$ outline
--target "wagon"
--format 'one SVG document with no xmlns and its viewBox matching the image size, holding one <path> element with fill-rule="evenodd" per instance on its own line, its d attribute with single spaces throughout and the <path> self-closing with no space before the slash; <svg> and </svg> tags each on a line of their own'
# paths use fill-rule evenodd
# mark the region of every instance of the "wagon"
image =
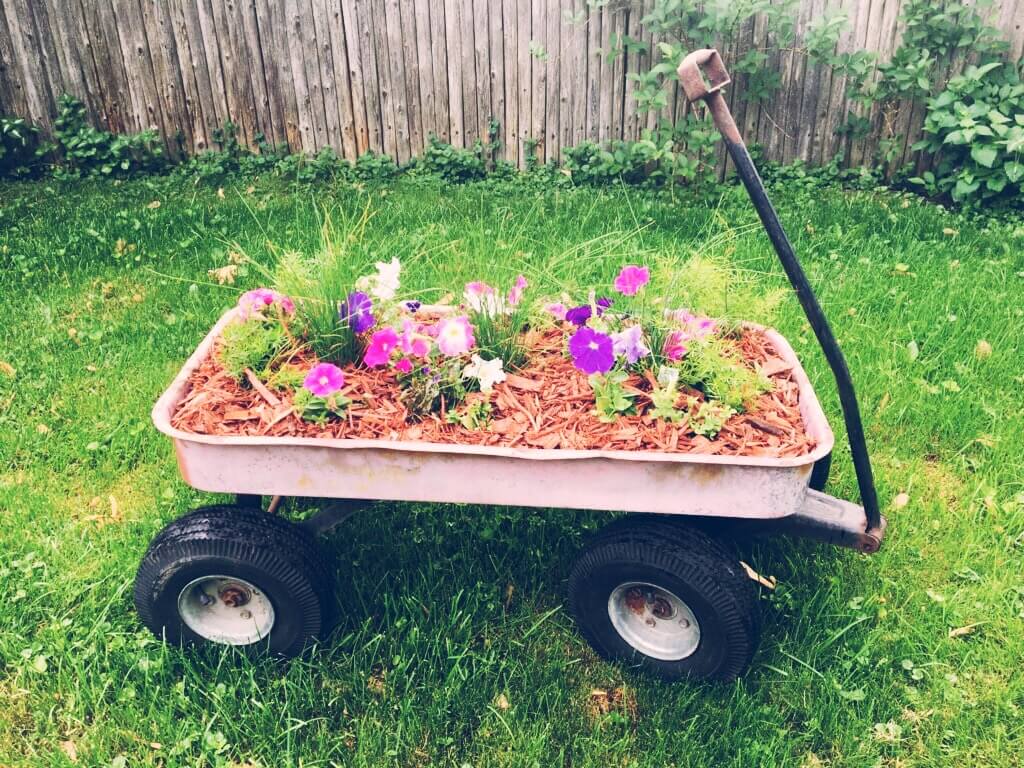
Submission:
<svg viewBox="0 0 1024 768">
<path fill-rule="evenodd" d="M 333 571 L 318 539 L 355 513 L 381 500 L 625 511 L 595 535 L 575 561 L 568 580 L 568 603 L 583 635 L 599 654 L 638 665 L 667 679 L 732 679 L 746 670 L 758 642 L 758 588 L 729 545 L 739 535 L 792 535 L 870 553 L 879 549 L 887 523 L 879 513 L 856 400 L 843 357 L 766 195 L 719 91 L 729 80 L 715 51 L 697 51 L 682 63 L 679 74 L 690 100 L 705 99 L 836 376 L 863 506 L 824 494 L 834 443 L 833 432 L 792 347 L 774 330 L 765 331 L 798 385 L 801 416 L 815 449 L 799 457 L 726 456 L 613 450 L 577 450 L 442 444 L 395 440 L 200 435 L 175 429 L 170 419 L 189 388 L 189 377 L 209 354 L 232 312 L 223 315 L 152 409 L 155 426 L 172 439 L 183 479 L 198 490 L 235 495 L 235 502 L 200 508 L 168 524 L 151 543 L 138 569 L 133 598 L 144 624 L 171 643 L 218 643 L 296 655 L 332 626 Z M 300 522 L 278 514 L 282 497 L 315 498 L 320 512 Z"/>
</svg>

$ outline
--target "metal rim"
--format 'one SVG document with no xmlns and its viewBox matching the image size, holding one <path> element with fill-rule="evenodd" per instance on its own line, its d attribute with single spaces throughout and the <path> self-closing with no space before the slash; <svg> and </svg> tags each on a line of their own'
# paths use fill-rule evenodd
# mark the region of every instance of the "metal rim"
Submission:
<svg viewBox="0 0 1024 768">
<path fill-rule="evenodd" d="M 700 641 L 700 628 L 695 616 L 686 603 L 669 590 L 647 582 L 623 582 L 610 593 L 608 601 L 608 612 L 611 623 L 623 640 L 637 651 L 655 659 L 666 661 L 677 661 L 688 657 L 696 651 Z"/>
<path fill-rule="evenodd" d="M 275 614 L 273 606 L 266 594 L 253 584 L 243 579 L 222 575 L 208 575 L 193 580 L 182 589 L 177 600 L 178 612 L 183 622 L 195 633 L 207 641 L 235 646 L 248 645 L 264 639 L 268 636 L 275 622 Z"/>
</svg>

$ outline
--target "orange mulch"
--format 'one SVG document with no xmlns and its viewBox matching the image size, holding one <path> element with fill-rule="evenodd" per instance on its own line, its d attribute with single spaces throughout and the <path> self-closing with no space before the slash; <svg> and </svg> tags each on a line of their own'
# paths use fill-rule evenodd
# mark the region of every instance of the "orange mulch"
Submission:
<svg viewBox="0 0 1024 768">
<path fill-rule="evenodd" d="M 622 416 L 612 424 L 602 423 L 593 412 L 593 393 L 584 374 L 576 370 L 564 354 L 564 335 L 559 329 L 532 332 L 527 342 L 529 361 L 525 368 L 493 387 L 491 420 L 488 429 L 472 430 L 445 421 L 443 412 L 418 422 L 407 420 L 408 412 L 399 397 L 400 388 L 392 371 L 346 367 L 346 386 L 341 392 L 352 401 L 344 420 L 333 420 L 324 425 L 303 421 L 292 412 L 291 394 L 241 385 L 222 368 L 214 355 L 204 360 L 189 379 L 190 389 L 172 417 L 172 426 L 187 432 L 214 435 L 298 436 L 322 438 L 358 438 L 559 449 L 650 450 L 668 452 L 776 457 L 805 455 L 814 449 L 815 441 L 806 434 L 798 405 L 798 386 L 792 377 L 792 366 L 783 361 L 763 332 L 748 329 L 736 341 L 737 351 L 747 362 L 760 364 L 775 384 L 773 391 L 759 396 L 747 412 L 731 417 L 714 440 L 687 433 L 684 427 L 648 417 L 650 382 L 634 374 L 626 385 L 635 396 L 639 414 Z M 703 397 L 695 389 L 681 394 Z"/>
</svg>

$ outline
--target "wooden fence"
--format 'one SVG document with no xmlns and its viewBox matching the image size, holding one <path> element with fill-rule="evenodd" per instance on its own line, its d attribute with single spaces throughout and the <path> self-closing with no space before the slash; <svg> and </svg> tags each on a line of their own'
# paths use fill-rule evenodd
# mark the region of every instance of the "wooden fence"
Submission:
<svg viewBox="0 0 1024 768">
<path fill-rule="evenodd" d="M 658 114 L 637 115 L 628 74 L 649 66 L 659 40 L 639 23 L 654 0 L 613 0 L 594 10 L 583 0 L 0 0 L 0 114 L 20 114 L 50 129 L 61 92 L 82 98 L 95 125 L 117 132 L 157 128 L 173 153 L 192 153 L 211 146 L 214 130 L 230 119 L 238 125 L 240 140 L 251 144 L 260 132 L 271 142 L 311 153 L 329 145 L 350 160 L 367 150 L 386 152 L 402 162 L 422 151 L 431 133 L 460 147 L 486 137 L 491 118 L 500 123 L 504 158 L 523 164 L 528 141 L 541 160 L 558 157 L 561 148 L 587 140 L 631 139 L 655 124 Z M 877 147 L 878 132 L 855 142 L 834 133 L 848 110 L 841 79 L 795 50 L 771 50 L 768 65 L 781 71 L 782 88 L 767 102 L 753 106 L 742 100 L 743 76 L 730 91 L 734 112 L 747 141 L 761 143 L 770 159 L 821 163 L 842 152 L 850 163 L 859 163 Z M 808 24 L 827 10 L 843 10 L 851 21 L 838 43 L 839 51 L 867 49 L 886 55 L 898 46 L 900 0 L 801 0 L 796 27 L 797 41 Z M 991 21 L 1003 31 L 1018 58 L 1024 45 L 1024 0 L 1003 0 Z M 906 157 L 923 118 L 921 106 L 896 114 Z M 737 51 L 766 44 L 763 23 L 745 27 L 732 50 L 723 51 L 727 66 Z M 627 35 L 648 45 L 648 52 L 607 57 L 611 35 Z M 686 106 L 677 88 L 660 115 L 677 119 L 685 114 Z"/>
</svg>

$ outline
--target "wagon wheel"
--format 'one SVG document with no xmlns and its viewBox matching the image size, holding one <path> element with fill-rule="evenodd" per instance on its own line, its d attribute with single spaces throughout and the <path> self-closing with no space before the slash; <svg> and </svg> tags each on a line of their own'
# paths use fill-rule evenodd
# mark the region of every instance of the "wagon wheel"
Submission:
<svg viewBox="0 0 1024 768">
<path fill-rule="evenodd" d="M 665 679 L 732 680 L 743 673 L 751 661 L 760 633 L 756 589 L 735 557 L 712 538 L 677 521 L 659 516 L 627 516 L 610 524 L 596 535 L 575 563 L 569 578 L 569 602 L 583 635 L 598 653 L 608 658 L 633 663 Z"/>
<path fill-rule="evenodd" d="M 311 534 L 287 520 L 250 507 L 221 505 L 202 507 L 168 524 L 152 541 L 138 569 L 134 587 L 134 601 L 141 619 L 155 634 L 173 644 L 217 644 L 265 648 L 273 653 L 296 655 L 329 628 L 329 609 L 332 603 L 331 572 L 323 552 Z"/>
</svg>

